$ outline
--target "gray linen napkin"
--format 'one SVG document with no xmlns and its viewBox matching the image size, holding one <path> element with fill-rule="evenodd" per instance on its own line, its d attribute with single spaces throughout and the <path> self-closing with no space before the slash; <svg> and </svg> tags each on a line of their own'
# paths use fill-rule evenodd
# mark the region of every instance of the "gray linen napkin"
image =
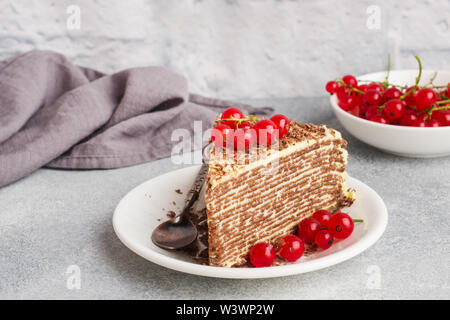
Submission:
<svg viewBox="0 0 450 320">
<path fill-rule="evenodd" d="M 252 114 L 269 115 L 273 108 L 258 108 L 238 103 L 207 98 L 189 93 L 186 79 L 162 67 L 133 68 L 110 75 L 72 64 L 62 54 L 46 51 L 33 51 L 0 62 L 0 187 L 8 184 L 27 175 L 42 166 L 73 169 L 103 169 L 129 166 L 169 156 L 174 145 L 178 143 L 170 140 L 173 129 L 186 128 L 193 136 L 193 124 L 195 120 L 203 121 L 203 131 L 211 126 L 217 114 L 229 106 L 236 106 Z"/>
</svg>

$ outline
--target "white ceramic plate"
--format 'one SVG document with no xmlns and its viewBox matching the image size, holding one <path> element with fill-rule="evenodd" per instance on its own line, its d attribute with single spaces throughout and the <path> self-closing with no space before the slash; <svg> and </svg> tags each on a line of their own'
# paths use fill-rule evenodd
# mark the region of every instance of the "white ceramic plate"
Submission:
<svg viewBox="0 0 450 320">
<path fill-rule="evenodd" d="M 343 126 L 353 135 L 357 138 L 366 143 L 387 152 L 401 156 L 421 158 L 445 156 L 450 155 L 450 126 L 442 127 L 429 127 L 423 128 L 400 126 L 381 124 L 360 118 L 342 110 L 337 104 L 337 99 L 335 94 L 330 97 L 331 105 L 337 117 Z M 400 85 L 414 85 L 418 70 L 394 70 L 389 73 L 389 82 Z M 434 85 L 447 85 L 450 81 L 450 71 L 439 71 L 434 81 Z M 378 72 L 357 77 L 360 80 L 383 81 L 387 72 Z M 434 74 L 434 71 L 427 70 L 423 70 L 419 85 L 425 85 Z"/>
<path fill-rule="evenodd" d="M 357 190 L 358 198 L 351 208 L 342 211 L 349 213 L 354 218 L 364 219 L 365 223 L 356 223 L 353 234 L 347 239 L 335 243 L 332 247 L 325 251 L 321 250 L 303 258 L 292 264 L 262 268 L 228 268 L 205 266 L 191 262 L 190 258 L 183 253 L 163 250 L 153 244 L 151 240 L 152 231 L 159 224 L 167 219 L 167 211 L 172 210 L 178 212 L 179 206 L 184 202 L 185 192 L 190 189 L 200 166 L 193 166 L 164 174 L 141 184 L 128 193 L 118 204 L 113 217 L 113 223 L 114 229 L 120 240 L 131 250 L 148 260 L 165 267 L 179 271 L 197 275 L 222 278 L 239 278 L 243 279 L 256 278 L 268 278 L 298 274 L 316 270 L 331 266 L 351 258 L 365 250 L 377 241 L 385 230 L 387 223 L 387 212 L 385 204 L 375 191 L 360 181 L 349 177 L 347 182 L 348 186 Z M 183 194 L 174 191 L 179 188 Z"/>
</svg>

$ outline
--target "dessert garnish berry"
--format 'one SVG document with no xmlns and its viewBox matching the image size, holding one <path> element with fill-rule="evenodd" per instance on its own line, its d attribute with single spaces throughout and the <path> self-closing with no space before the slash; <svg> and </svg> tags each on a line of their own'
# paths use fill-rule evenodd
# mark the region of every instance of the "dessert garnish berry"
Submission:
<svg viewBox="0 0 450 320">
<path fill-rule="evenodd" d="M 268 146 L 287 135 L 289 131 L 290 121 L 287 117 L 281 114 L 274 115 L 271 119 L 261 119 L 253 115 L 245 116 L 240 109 L 232 107 L 225 110 L 221 116 L 218 124 L 212 129 L 211 136 L 211 140 L 217 146 L 234 148 L 236 150 L 246 150 L 257 144 L 261 146 Z"/>
<path fill-rule="evenodd" d="M 279 131 L 276 125 L 272 120 L 268 119 L 260 119 L 254 126 L 255 131 L 256 129 L 257 137 L 257 141 L 259 145 L 266 146 L 273 144 L 279 137 Z"/>
<path fill-rule="evenodd" d="M 340 212 L 339 212 L 335 214 L 331 217 L 331 218 L 328 225 L 328 230 L 335 238 L 340 239 L 345 239 L 350 236 L 353 231 L 354 227 L 354 223 L 351 217 L 344 213 Z M 355 220 L 358 221 L 360 220 Z"/>
<path fill-rule="evenodd" d="M 311 245 L 315 244 L 320 248 L 325 250 L 331 247 L 335 239 L 346 239 L 351 235 L 354 229 L 354 222 L 365 222 L 361 219 L 353 219 L 347 214 L 340 212 L 331 215 L 329 211 L 325 210 L 317 210 L 312 217 L 302 220 L 298 226 L 297 235 L 287 235 L 282 238 L 275 250 L 273 246 L 267 243 L 258 243 L 251 248 L 249 258 L 252 265 L 256 267 L 266 267 L 272 265 L 275 259 L 276 254 L 282 258 L 290 262 L 295 262 L 302 256 L 305 250 L 305 244 Z"/>
<path fill-rule="evenodd" d="M 405 86 L 394 84 L 389 82 L 390 65 L 390 59 L 388 59 L 388 71 L 384 81 L 368 81 L 362 80 L 358 81 L 353 75 L 346 75 L 340 79 L 329 81 L 326 85 L 326 91 L 331 94 L 335 94 L 337 98 L 337 104 L 343 110 L 358 117 L 383 124 L 388 124 L 404 126 L 429 127 L 450 126 L 450 122 L 446 112 L 450 110 L 450 84 L 438 86 L 433 84 L 436 74 L 436 72 L 427 84 L 422 86 L 419 85 L 422 74 L 422 64 L 419 57 L 415 56 L 419 66 L 418 74 L 414 86 Z"/>
<path fill-rule="evenodd" d="M 232 107 L 227 109 L 222 113 L 221 118 L 221 123 L 229 126 L 233 129 L 236 129 L 238 125 L 238 121 L 228 120 L 229 119 L 239 119 L 244 118 L 244 116 L 241 110 L 237 108 Z"/>
<path fill-rule="evenodd" d="M 290 121 L 287 117 L 281 114 L 277 114 L 273 116 L 270 119 L 276 126 L 279 130 L 279 138 L 281 138 L 288 134 L 289 129 Z"/>
<path fill-rule="evenodd" d="M 293 262 L 297 261 L 303 254 L 304 252 L 304 245 L 302 239 L 301 240 L 298 236 L 292 235 L 287 235 L 282 239 L 282 243 L 278 246 L 278 254 L 282 257 L 288 261 Z"/>
<path fill-rule="evenodd" d="M 231 141 L 232 138 L 234 133 L 230 126 L 226 124 L 218 124 L 212 129 L 211 134 L 211 139 L 213 143 L 217 146 L 221 146 L 224 147 L 226 146 L 228 141 Z"/>
<path fill-rule="evenodd" d="M 272 265 L 275 259 L 276 255 L 275 248 L 274 250 L 273 246 L 267 243 L 256 243 L 251 249 L 249 255 L 250 261 L 253 266 L 258 267 L 267 267 Z"/>
<path fill-rule="evenodd" d="M 328 226 L 328 224 L 331 218 L 331 214 L 329 211 L 325 210 L 319 210 L 315 212 L 312 217 L 317 220 L 320 224 L 322 228 L 327 228 Z"/>
<path fill-rule="evenodd" d="M 329 231 L 324 229 L 325 230 L 321 230 L 318 232 L 317 233 L 315 237 L 315 242 L 319 248 L 324 249 L 328 249 L 332 245 L 334 241 L 334 237 L 333 236 Z"/>
<path fill-rule="evenodd" d="M 234 131 L 234 148 L 238 150 L 243 150 L 248 149 L 253 146 L 256 142 L 257 141 L 256 136 L 256 131 L 250 128 L 241 129 L 243 128 L 239 128 L 235 130 Z"/>
<path fill-rule="evenodd" d="M 298 236 L 302 239 L 304 243 L 308 244 L 312 244 L 315 240 L 315 236 L 317 232 L 321 230 L 321 226 L 319 222 L 314 218 L 308 218 L 301 221 L 298 227 L 298 231 L 297 232 Z"/>
</svg>

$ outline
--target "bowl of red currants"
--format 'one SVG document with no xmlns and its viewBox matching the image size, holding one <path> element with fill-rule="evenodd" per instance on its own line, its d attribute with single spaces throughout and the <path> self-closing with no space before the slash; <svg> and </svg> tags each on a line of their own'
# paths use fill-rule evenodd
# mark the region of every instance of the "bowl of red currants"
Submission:
<svg viewBox="0 0 450 320">
<path fill-rule="evenodd" d="M 326 84 L 326 91 L 331 94 L 330 101 L 333 109 L 338 119 L 347 131 L 362 141 L 384 151 L 406 157 L 434 157 L 450 155 L 450 71 L 438 71 L 422 70 L 420 59 L 416 57 L 419 63 L 419 70 L 398 70 L 374 73 L 356 77 L 349 75 Z"/>
</svg>

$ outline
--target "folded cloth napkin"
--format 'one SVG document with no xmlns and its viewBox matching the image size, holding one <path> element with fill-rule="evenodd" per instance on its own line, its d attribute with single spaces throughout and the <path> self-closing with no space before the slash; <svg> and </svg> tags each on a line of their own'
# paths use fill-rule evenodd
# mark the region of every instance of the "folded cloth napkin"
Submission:
<svg viewBox="0 0 450 320">
<path fill-rule="evenodd" d="M 0 62 L 0 187 L 23 177 L 41 167 L 80 169 L 103 169 L 129 166 L 169 156 L 173 146 L 179 142 L 171 140 L 171 133 L 178 128 L 187 129 L 193 137 L 194 120 L 202 121 L 204 131 L 211 126 L 217 114 L 229 106 L 236 106 L 252 114 L 269 115 L 273 108 L 256 108 L 244 104 L 208 98 L 188 93 L 187 79 L 163 67 L 132 68 L 110 75 L 72 64 L 62 54 L 46 51 L 33 51 Z"/>
</svg>

